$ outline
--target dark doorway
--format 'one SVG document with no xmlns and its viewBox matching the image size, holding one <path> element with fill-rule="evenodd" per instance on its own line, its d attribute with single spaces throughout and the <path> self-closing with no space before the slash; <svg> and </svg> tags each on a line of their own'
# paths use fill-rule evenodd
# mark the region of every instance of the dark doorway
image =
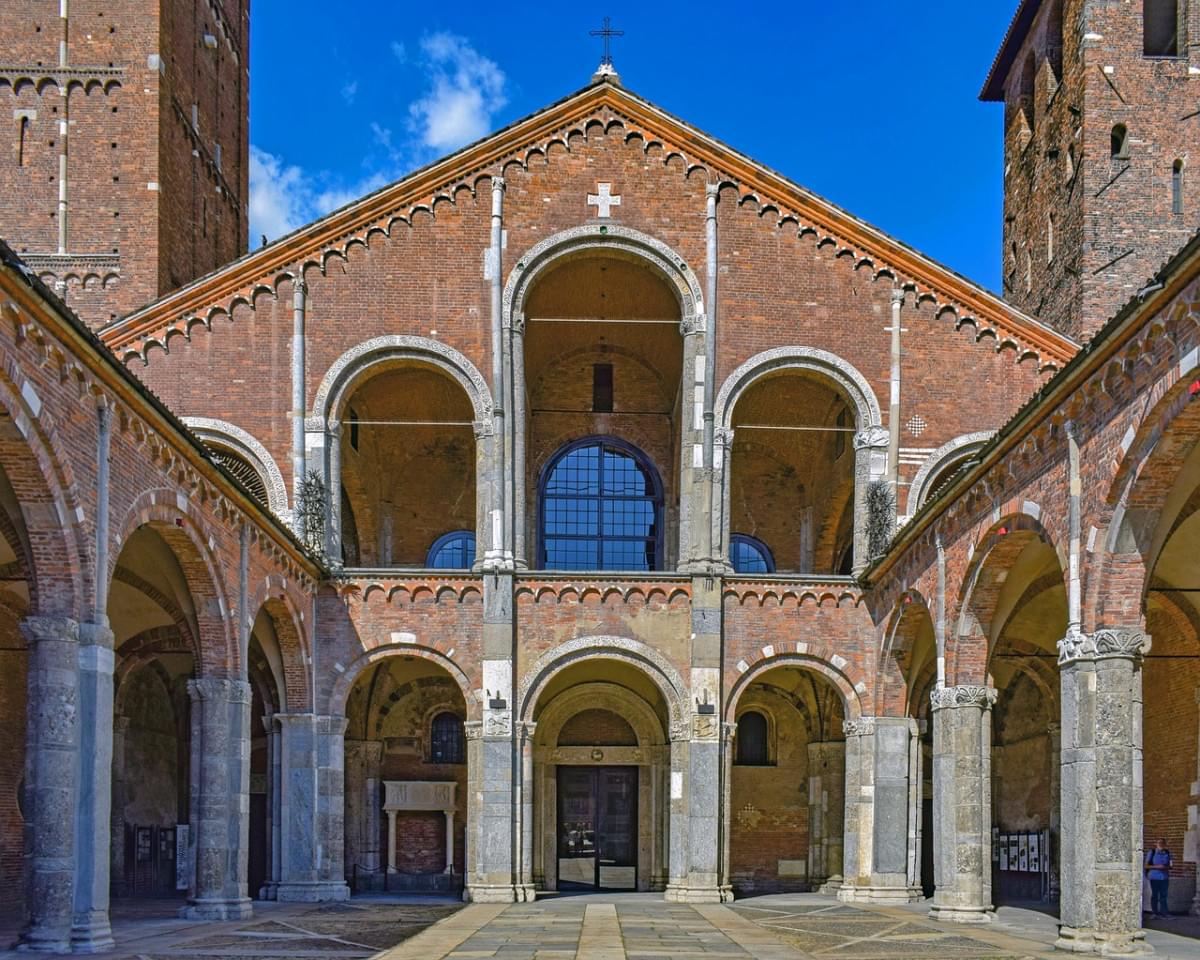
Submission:
<svg viewBox="0 0 1200 960">
<path fill-rule="evenodd" d="M 925 899 L 933 896 L 935 891 L 934 872 L 933 825 L 933 798 L 925 798 L 922 803 L 921 880 L 922 892 Z"/>
<path fill-rule="evenodd" d="M 638 772 L 636 767 L 558 766 L 557 773 L 558 871 L 559 889 L 582 889 L 633 890 L 637 888 L 637 802 Z"/>
<path fill-rule="evenodd" d="M 258 898 L 267 880 L 267 847 L 270 839 L 267 812 L 267 795 L 263 793 L 251 793 L 249 797 L 249 813 L 250 817 L 247 873 L 248 879 L 248 895 L 252 898 Z"/>
</svg>

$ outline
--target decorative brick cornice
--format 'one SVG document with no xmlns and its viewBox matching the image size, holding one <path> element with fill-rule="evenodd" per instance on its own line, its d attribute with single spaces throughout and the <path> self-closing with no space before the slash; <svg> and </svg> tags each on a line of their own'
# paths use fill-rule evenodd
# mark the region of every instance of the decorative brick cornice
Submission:
<svg viewBox="0 0 1200 960">
<path fill-rule="evenodd" d="M 598 82 L 416 173 L 188 285 L 104 329 L 104 340 L 124 356 L 145 356 L 146 347 L 174 333 L 185 333 L 189 323 L 229 312 L 236 301 L 251 302 L 256 289 L 271 289 L 282 274 L 292 275 L 310 265 L 323 269 L 328 256 L 344 256 L 348 244 L 363 242 L 370 231 L 389 232 L 395 221 L 409 221 L 416 211 L 430 211 L 440 198 L 452 201 L 458 189 L 476 190 L 481 181 L 502 176 L 508 163 L 526 166 L 531 156 L 545 157 L 549 145 L 588 135 L 588 127 L 597 120 L 605 131 L 618 127 L 645 146 L 660 145 L 663 162 L 680 159 L 689 176 L 698 168 L 708 172 L 708 181 L 737 191 L 741 202 L 756 203 L 766 223 L 816 236 L 817 242 L 853 259 L 853 263 L 912 291 L 916 302 L 933 302 L 939 315 L 950 313 L 957 324 L 972 323 L 978 336 L 994 335 L 999 348 L 1011 347 L 1017 360 L 1034 357 L 1040 368 L 1061 368 L 1078 350 L 1077 344 L 943 266 L 624 89 L 607 82 Z"/>
</svg>

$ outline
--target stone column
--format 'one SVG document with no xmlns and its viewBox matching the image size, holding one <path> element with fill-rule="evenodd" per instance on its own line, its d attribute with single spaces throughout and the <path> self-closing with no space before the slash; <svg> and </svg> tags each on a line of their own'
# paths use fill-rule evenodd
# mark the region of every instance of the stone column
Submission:
<svg viewBox="0 0 1200 960">
<path fill-rule="evenodd" d="M 1057 851 L 1061 835 L 1061 725 L 1057 723 L 1050 723 L 1047 730 L 1050 749 L 1050 796 L 1049 829 L 1052 845 L 1051 849 Z M 1051 850 L 1047 850 L 1042 854 L 1049 858 L 1049 898 L 1052 903 L 1060 899 L 1060 877 L 1058 857 L 1051 854 Z"/>
<path fill-rule="evenodd" d="M 385 809 L 387 820 L 387 835 L 386 868 L 388 873 L 393 873 L 397 871 L 396 852 L 397 830 L 396 825 L 397 811 L 393 809 Z"/>
<path fill-rule="evenodd" d="M 664 896 L 670 898 L 672 890 L 681 889 L 686 885 L 689 839 L 689 825 L 686 792 L 684 787 L 689 766 L 690 724 L 682 720 L 671 723 L 669 734 L 670 740 L 668 802 L 668 879 Z"/>
<path fill-rule="evenodd" d="M 469 771 L 467 846 L 470 859 L 464 896 L 474 902 L 512 902 L 518 899 L 519 837 L 514 834 L 514 809 L 519 791 L 514 782 L 514 763 L 517 759 L 513 719 L 513 649 L 514 643 L 512 570 L 502 566 L 484 575 L 484 602 L 482 684 L 483 719 L 479 726 L 467 723 Z"/>
<path fill-rule="evenodd" d="M 247 894 L 247 855 L 249 795 L 249 737 L 250 687 L 245 681 L 221 678 L 190 679 L 187 687 L 192 700 L 193 734 L 190 753 L 196 791 L 191 795 L 190 832 L 195 854 L 195 872 L 188 902 L 181 914 L 190 919 L 230 920 L 248 918 L 253 910 Z"/>
<path fill-rule="evenodd" d="M 382 785 L 381 768 L 383 745 L 380 741 L 363 741 L 363 771 L 365 778 L 365 786 L 362 816 L 362 865 L 372 873 L 379 872 L 382 868 L 380 845 L 380 816 L 382 808 Z M 347 831 L 353 830 L 353 824 L 349 822 L 348 814 Z"/>
<path fill-rule="evenodd" d="M 692 645 L 690 680 L 691 703 L 687 705 L 687 713 L 677 721 L 687 724 L 689 737 L 684 770 L 687 825 L 686 857 L 681 874 L 674 874 L 665 892 L 666 900 L 681 902 L 721 902 L 732 898 L 731 890 L 722 874 L 723 848 L 723 744 L 719 717 L 721 646 L 721 579 L 710 574 L 692 577 L 693 600 L 691 613 Z M 672 731 L 672 739 L 676 740 L 681 731 Z M 674 867 L 676 853 L 672 849 L 672 863 Z"/>
<path fill-rule="evenodd" d="M 262 720 L 266 735 L 267 761 L 267 824 L 268 838 L 266 879 L 258 896 L 264 900 L 276 900 L 280 874 L 280 839 L 282 828 L 280 813 L 280 775 L 279 728 L 273 712 L 267 711 Z"/>
<path fill-rule="evenodd" d="M 74 860 L 76 789 L 76 760 L 79 742 L 78 711 L 78 623 L 71 619 L 36 615 L 22 620 L 20 627 L 28 648 L 25 813 L 25 876 L 27 924 L 21 935 L 21 946 L 30 950 L 61 953 L 69 950 L 74 906 Z"/>
<path fill-rule="evenodd" d="M 930 915 L 933 919 L 964 923 L 987 923 L 994 917 L 991 896 L 991 708 L 997 695 L 988 686 L 953 686 L 935 688 L 931 694 L 934 730 L 933 760 L 935 893 Z"/>
<path fill-rule="evenodd" d="M 532 902 L 536 897 L 533 861 L 535 833 L 534 800 L 534 740 L 536 724 L 532 722 L 522 722 L 517 725 L 518 747 L 521 765 L 520 798 L 520 862 L 517 893 L 519 901 Z M 453 866 L 453 849 L 452 840 L 448 834 L 448 865 Z M 448 831 L 453 829 L 453 810 L 447 812 L 448 820 Z"/>
<path fill-rule="evenodd" d="M 863 427 L 860 423 L 860 430 L 852 437 L 855 454 L 854 491 L 854 558 L 853 565 L 856 572 L 866 568 L 869 560 L 868 551 L 866 493 L 868 484 L 886 476 L 889 436 L 888 430 L 877 425 Z"/>
<path fill-rule="evenodd" d="M 1142 660 L 1150 647 L 1150 637 L 1137 628 L 1104 628 L 1091 635 L 1073 632 L 1058 643 L 1062 708 L 1062 789 L 1061 898 L 1058 948 L 1071 951 L 1122 954 L 1149 952 L 1141 926 L 1143 796 L 1142 791 Z"/>
<path fill-rule="evenodd" d="M 443 872 L 447 875 L 453 875 L 454 869 L 454 827 L 455 815 L 453 809 L 444 811 L 446 823 L 446 866 Z"/>
<path fill-rule="evenodd" d="M 109 845 L 110 867 L 110 896 L 120 897 L 124 895 L 125 887 L 124 826 L 124 808 L 126 800 L 125 775 L 125 746 L 130 719 L 117 715 L 113 721 L 113 742 L 112 801 L 110 812 Z"/>
<path fill-rule="evenodd" d="M 846 721 L 846 831 L 844 857 L 844 882 L 837 895 L 844 901 L 909 902 L 922 898 L 918 880 L 920 835 L 919 830 L 920 741 L 917 722 L 908 718 L 866 717 Z"/>
<path fill-rule="evenodd" d="M 346 718 L 309 714 L 277 714 L 276 718 L 280 725 L 280 876 L 276 899 L 281 901 L 302 902 L 335 901 L 349 899 L 349 890 L 345 881 L 344 836 L 344 771 L 343 736 Z"/>
<path fill-rule="evenodd" d="M 690 571 L 703 561 L 700 528 L 694 518 L 703 518 L 706 496 L 703 466 L 703 408 L 706 362 L 704 342 L 705 332 L 705 318 L 701 316 L 685 317 L 679 329 L 683 337 L 683 367 L 681 380 L 683 425 L 680 434 L 680 485 L 677 568 L 683 571 Z"/>
<path fill-rule="evenodd" d="M 528 569 L 528 564 L 526 500 L 526 446 L 527 424 L 524 352 L 525 316 L 519 313 L 512 317 L 511 328 L 512 405 L 511 412 L 513 508 L 513 545 L 514 563 L 517 569 Z"/>
<path fill-rule="evenodd" d="M 371 742 L 359 740 L 346 739 L 344 749 L 346 778 L 345 791 L 345 857 L 348 874 L 352 878 L 360 871 L 366 871 L 365 850 L 372 845 L 366 833 L 367 827 L 366 807 L 370 801 L 367 786 L 364 749 Z"/>
<path fill-rule="evenodd" d="M 109 922 L 111 804 L 112 800 L 114 663 L 113 634 L 107 624 L 87 623 L 79 626 L 79 759 L 77 805 L 75 811 L 75 863 L 74 916 L 72 926 L 72 948 L 75 952 L 94 953 L 111 949 L 114 945 Z"/>
<path fill-rule="evenodd" d="M 846 742 L 838 741 L 813 742 L 808 745 L 808 769 L 809 841 L 808 870 L 811 883 L 822 893 L 835 894 L 843 883 L 843 830 L 845 810 L 845 786 Z"/>
<path fill-rule="evenodd" d="M 342 566 L 343 543 L 341 509 L 342 465 L 341 455 L 342 425 L 339 421 L 331 419 L 328 424 L 326 439 L 328 460 L 327 515 L 326 527 L 327 533 L 326 553 L 335 566 Z M 362 561 L 361 555 L 359 559 L 360 565 Z"/>
</svg>

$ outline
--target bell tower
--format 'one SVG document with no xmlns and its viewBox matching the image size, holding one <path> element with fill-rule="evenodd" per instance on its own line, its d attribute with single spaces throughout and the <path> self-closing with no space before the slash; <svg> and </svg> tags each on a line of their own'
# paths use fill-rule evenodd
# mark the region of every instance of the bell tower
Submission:
<svg viewBox="0 0 1200 960">
<path fill-rule="evenodd" d="M 247 245 L 249 0 L 202 0 L 186 4 L 163 0 L 6 0 L 0 31 L 0 123 L 9 126 L 0 157 L 0 235 L 91 326 L 98 327 L 243 254 Z"/>
<path fill-rule="evenodd" d="M 981 100 L 1004 103 L 1004 154 L 1003 295 L 1014 305 L 1083 342 L 1131 299 L 1200 226 L 1200 119 L 1193 102 L 1200 91 L 1200 0 L 1022 0 L 981 92 Z"/>
</svg>

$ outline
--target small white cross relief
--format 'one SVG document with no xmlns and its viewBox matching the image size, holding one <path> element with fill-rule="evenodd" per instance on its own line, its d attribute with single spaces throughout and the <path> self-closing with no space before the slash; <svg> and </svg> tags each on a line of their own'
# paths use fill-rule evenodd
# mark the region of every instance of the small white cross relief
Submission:
<svg viewBox="0 0 1200 960">
<path fill-rule="evenodd" d="M 598 207 L 598 218 L 610 218 L 612 207 L 621 205 L 621 196 L 611 194 L 611 182 L 599 182 L 597 186 L 598 194 L 588 194 L 587 199 L 587 205 Z"/>
</svg>

